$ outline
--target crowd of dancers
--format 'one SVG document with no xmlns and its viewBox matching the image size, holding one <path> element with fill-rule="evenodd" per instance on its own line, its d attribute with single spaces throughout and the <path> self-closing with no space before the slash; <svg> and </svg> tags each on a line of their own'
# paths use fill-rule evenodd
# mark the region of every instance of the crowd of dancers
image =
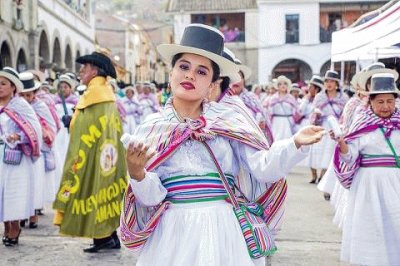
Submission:
<svg viewBox="0 0 400 266">
<path fill-rule="evenodd" d="M 297 164 L 310 168 L 310 184 L 316 184 L 335 209 L 334 223 L 343 230 L 341 259 L 357 265 L 397 265 L 400 261 L 400 158 L 400 117 L 398 91 L 396 84 L 398 73 L 381 63 L 371 64 L 354 75 L 351 82 L 354 93 L 351 97 L 342 90 L 339 74 L 331 69 L 322 77 L 315 75 L 308 81 L 305 90 L 285 76 L 276 77 L 266 88 L 256 85 L 248 91 L 246 82 L 252 71 L 240 62 L 231 51 L 225 48 L 221 56 L 237 66 L 239 73 L 222 73 L 215 80 L 206 101 L 228 106 L 238 99 L 247 108 L 242 113 L 250 115 L 266 139 L 269 147 L 282 140 L 291 139 L 307 125 L 321 126 L 330 134 L 325 134 L 320 141 L 312 144 L 307 157 Z M 40 222 L 38 218 L 46 203 L 52 203 L 58 193 L 69 141 L 69 124 L 79 99 L 85 92 L 74 73 L 64 73 L 51 84 L 45 81 L 44 73 L 33 69 L 19 74 L 14 68 L 6 67 L 0 71 L 0 181 L 0 221 L 4 222 L 3 242 L 5 246 L 17 246 L 22 227 L 36 228 Z M 109 80 L 117 99 L 116 103 L 124 132 L 130 134 L 137 134 L 137 129 L 161 110 L 171 102 L 171 86 L 158 90 L 154 84 L 147 82 L 138 83 L 119 88 L 116 80 Z M 176 163 L 175 170 L 180 168 L 179 164 L 197 156 L 190 148 L 187 153 L 175 156 Z M 135 195 L 151 201 L 151 197 L 136 190 Z M 142 261 L 153 259 L 151 254 L 142 253 Z M 247 152 L 238 147 L 242 156 L 252 157 Z M 173 170 L 160 167 L 157 173 Z M 136 187 L 144 186 L 139 181 L 134 181 Z M 166 216 L 171 222 L 177 222 L 173 217 Z M 215 149 L 223 147 L 222 141 Z"/>
</svg>

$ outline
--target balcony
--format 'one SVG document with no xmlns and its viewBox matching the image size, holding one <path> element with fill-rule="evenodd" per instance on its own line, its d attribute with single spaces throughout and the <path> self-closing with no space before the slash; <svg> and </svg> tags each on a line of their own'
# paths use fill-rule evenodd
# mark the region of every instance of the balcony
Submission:
<svg viewBox="0 0 400 266">
<path fill-rule="evenodd" d="M 223 33 L 226 43 L 238 43 L 245 42 L 245 13 L 218 13 L 214 14 L 191 14 L 191 23 L 200 23 L 208 25 L 214 27 L 218 29 Z"/>
</svg>

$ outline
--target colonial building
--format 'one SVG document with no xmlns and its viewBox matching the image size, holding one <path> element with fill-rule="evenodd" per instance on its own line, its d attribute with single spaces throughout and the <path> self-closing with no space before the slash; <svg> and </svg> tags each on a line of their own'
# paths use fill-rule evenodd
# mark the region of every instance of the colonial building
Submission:
<svg viewBox="0 0 400 266">
<path fill-rule="evenodd" d="M 240 0 L 222 1 L 168 0 L 167 11 L 174 15 L 175 37 L 176 43 L 180 40 L 184 27 L 190 23 L 204 23 L 219 28 L 225 35 L 226 46 L 235 52 L 236 56 L 253 70 L 253 75 L 249 82 L 266 83 L 276 76 L 283 74 L 287 76 L 294 82 L 310 79 L 313 74 L 324 74 L 327 69 L 331 67 L 330 57 L 331 51 L 331 36 L 332 32 L 343 28 L 351 24 L 363 14 L 376 9 L 388 2 L 384 0 L 285 0 Z M 350 63 L 346 68 L 355 68 Z"/>
<path fill-rule="evenodd" d="M 165 75 L 168 70 L 156 52 L 156 45 L 163 34 L 158 34 L 154 37 L 145 27 L 141 22 L 136 20 L 139 23 L 134 23 L 120 15 L 114 15 L 104 11 L 98 11 L 96 14 L 96 39 L 99 45 L 110 50 L 114 62 L 124 68 L 126 72 L 120 79 L 127 83 L 131 83 L 145 81 L 154 81 L 158 83 L 166 83 Z M 157 28 L 157 24 L 152 22 L 151 26 Z"/>
<path fill-rule="evenodd" d="M 92 12 L 92 1 L 87 0 L 1 0 L 0 17 L 0 30 L 1 66 L 9 65 L 15 67 L 20 71 L 31 68 L 41 69 L 51 77 L 55 72 L 70 71 L 78 71 L 78 66 L 74 63 L 76 58 L 84 54 L 94 51 L 94 39 L 95 35 L 94 24 L 94 16 Z"/>
<path fill-rule="evenodd" d="M 257 81 L 258 73 L 258 59 L 259 55 L 258 42 L 259 14 L 257 0 L 238 0 L 222 1 L 224 0 L 210 1 L 180 0 L 169 0 L 166 11 L 174 15 L 174 32 L 175 42 L 179 43 L 185 27 L 191 23 L 201 23 L 213 26 L 222 31 L 225 37 L 226 46 L 234 52 L 236 56 L 245 64 L 251 67 L 253 73 L 250 82 L 252 83 Z"/>
</svg>

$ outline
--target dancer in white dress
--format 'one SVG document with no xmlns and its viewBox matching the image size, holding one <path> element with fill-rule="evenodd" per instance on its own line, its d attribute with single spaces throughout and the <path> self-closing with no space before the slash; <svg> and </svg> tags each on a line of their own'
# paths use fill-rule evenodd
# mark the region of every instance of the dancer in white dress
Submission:
<svg viewBox="0 0 400 266">
<path fill-rule="evenodd" d="M 277 85 L 278 91 L 270 98 L 268 106 L 269 106 L 268 110 L 271 117 L 272 129 L 272 134 L 275 140 L 279 140 L 283 139 L 290 138 L 295 132 L 296 123 L 294 117 L 297 117 L 299 114 L 298 107 L 299 107 L 298 103 L 293 96 L 288 93 L 288 91 L 291 87 L 291 81 L 287 77 L 283 76 L 279 76 L 277 79 Z"/>
<path fill-rule="evenodd" d="M 42 137 L 41 129 L 39 121 L 32 107 L 22 98 L 15 96 L 24 86 L 20 80 L 17 72 L 11 68 L 5 67 L 0 72 L 0 174 L 0 221 L 4 223 L 4 231 L 2 241 L 5 246 L 13 246 L 18 244 L 20 232 L 21 232 L 19 221 L 27 218 L 34 213 L 33 198 L 31 189 L 33 180 L 32 171 L 32 161 L 37 159 L 40 154 L 40 141 Z"/>
<path fill-rule="evenodd" d="M 398 96 L 399 92 L 395 84 L 395 80 L 393 74 L 375 74 L 372 78 L 372 86 L 370 92 L 369 108 L 364 112 L 358 113 L 346 137 L 338 139 L 338 144 L 334 156 L 335 170 L 342 185 L 349 189 L 346 212 L 343 227 L 343 233 L 341 255 L 341 259 L 352 264 L 361 265 L 397 265 L 400 261 L 400 168 L 400 112 L 395 106 L 395 100 Z"/>
<path fill-rule="evenodd" d="M 122 103 L 126 112 L 125 120 L 123 125 L 123 129 L 125 133 L 133 134 L 135 127 L 140 124 L 141 117 L 143 113 L 142 108 L 136 97 L 135 92 L 135 90 L 133 86 L 129 86 L 124 88 L 125 94 L 125 98 L 122 99 Z"/>
<path fill-rule="evenodd" d="M 57 131 L 57 126 L 48 106 L 43 101 L 36 97 L 36 93 L 39 91 L 40 83 L 36 81 L 30 83 L 29 81 L 33 80 L 33 74 L 29 72 L 23 72 L 19 76 L 24 85 L 23 90 L 18 94 L 22 97 L 31 105 L 39 119 L 41 125 L 42 131 L 41 155 L 39 159 L 33 163 L 33 172 L 32 170 L 33 182 L 32 191 L 35 211 L 35 215 L 31 216 L 29 220 L 29 228 L 36 228 L 38 221 L 38 210 L 43 208 L 45 202 L 49 203 L 54 201 L 56 192 L 55 187 L 55 179 L 56 159 L 54 152 L 52 149 Z M 24 84 L 30 84 L 32 85 L 26 86 Z"/>
<path fill-rule="evenodd" d="M 238 73 L 234 65 L 220 56 L 223 49 L 223 34 L 213 28 L 193 23 L 186 28 L 180 45 L 162 45 L 158 47 L 160 54 L 172 62 L 172 70 L 170 76 L 170 83 L 174 96 L 160 113 L 152 116 L 143 124 L 138 127 L 134 137 L 138 142 L 129 145 L 127 156 L 128 167 L 131 179 L 124 203 L 124 211 L 121 218 L 121 232 L 122 240 L 128 247 L 142 249 L 136 265 L 264 265 L 265 259 L 251 260 L 238 221 L 235 216 L 231 205 L 225 201 L 226 195 L 216 171 L 216 165 L 200 141 L 202 138 L 211 148 L 223 170 L 233 183 L 240 165 L 246 165 L 249 171 L 260 181 L 272 183 L 277 181 L 288 172 L 293 165 L 305 156 L 300 146 L 318 141 L 323 133 L 321 127 L 312 127 L 301 130 L 294 138 L 276 142 L 272 146 L 270 152 L 266 149 L 257 149 L 249 144 L 258 139 L 267 146 L 266 139 L 254 120 L 234 108 L 246 108 L 232 103 L 232 109 L 225 104 L 203 102 L 219 75 L 224 76 L 228 73 Z M 154 229 L 145 242 L 137 242 L 135 231 L 148 221 L 150 212 L 140 212 L 147 209 L 163 211 L 163 215 L 146 224 Z M 149 146 L 157 152 L 149 152 Z M 249 145 L 244 144 L 246 138 Z"/>
<path fill-rule="evenodd" d="M 325 90 L 324 90 L 317 94 L 314 100 L 314 112 L 312 116 L 311 123 L 315 125 L 322 125 L 325 129 L 330 129 L 328 122 L 328 117 L 332 115 L 335 119 L 339 120 L 342 114 L 343 109 L 348 99 L 347 95 L 342 92 L 339 87 L 339 74 L 335 71 L 328 70 L 325 75 L 324 80 L 324 84 Z M 335 142 L 328 136 L 324 136 L 321 142 L 311 146 L 310 161 L 310 166 L 313 173 L 319 169 L 321 170 L 318 180 L 319 183 L 326 172 L 332 158 Z M 330 195 L 334 187 L 334 181 L 330 189 Z M 330 196 L 326 195 L 326 200 Z"/>
<path fill-rule="evenodd" d="M 56 151 L 57 165 L 56 172 L 55 189 L 58 190 L 60 183 L 63 168 L 68 147 L 70 139 L 68 126 L 76 105 L 79 99 L 78 96 L 73 93 L 74 89 L 77 85 L 77 82 L 69 76 L 65 75 L 61 75 L 55 82 L 54 85 L 57 90 L 58 94 L 55 101 L 56 105 L 56 109 L 60 120 L 64 124 L 59 131 L 56 137 L 54 150 Z"/>
</svg>

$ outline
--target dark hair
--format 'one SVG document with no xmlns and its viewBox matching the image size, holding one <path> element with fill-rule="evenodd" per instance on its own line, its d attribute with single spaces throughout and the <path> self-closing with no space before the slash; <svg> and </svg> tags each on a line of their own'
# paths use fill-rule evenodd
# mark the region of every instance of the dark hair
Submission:
<svg viewBox="0 0 400 266">
<path fill-rule="evenodd" d="M 219 79 L 220 73 L 220 69 L 218 65 L 213 61 L 210 59 L 212 67 L 213 73 L 212 78 L 212 82 L 214 82 Z M 183 55 L 183 53 L 179 53 L 175 55 L 174 55 L 171 61 L 172 68 L 173 67 L 174 67 L 176 63 Z"/>
<path fill-rule="evenodd" d="M 375 99 L 377 95 L 380 95 L 378 94 L 371 94 L 370 93 L 369 98 L 370 101 Z M 392 93 L 392 95 L 393 95 L 395 99 L 399 96 L 398 95 L 397 93 Z"/>
<path fill-rule="evenodd" d="M 221 93 L 223 93 L 229 89 L 230 82 L 230 78 L 228 77 L 222 77 L 222 82 L 220 83 Z"/>
<path fill-rule="evenodd" d="M 92 64 L 92 65 L 96 70 L 97 68 L 97 76 L 99 76 L 107 78 L 107 74 L 105 70 L 102 68 Z"/>
</svg>

